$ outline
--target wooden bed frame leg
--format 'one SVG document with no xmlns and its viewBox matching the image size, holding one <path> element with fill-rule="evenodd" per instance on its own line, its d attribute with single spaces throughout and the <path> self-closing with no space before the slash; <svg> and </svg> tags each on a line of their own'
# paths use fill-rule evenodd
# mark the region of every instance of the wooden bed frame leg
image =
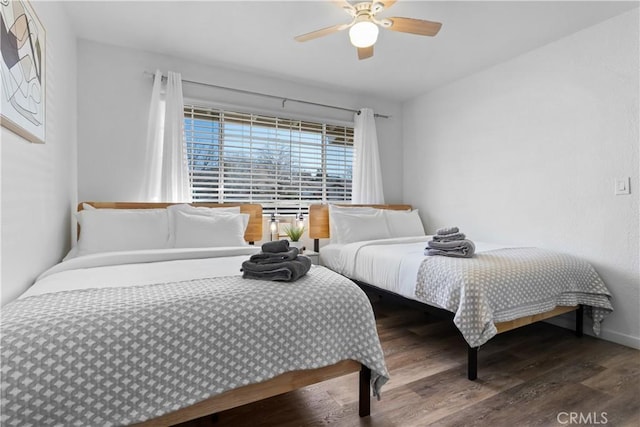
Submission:
<svg viewBox="0 0 640 427">
<path fill-rule="evenodd" d="M 359 376 L 359 417 L 365 417 L 370 415 L 370 399 L 371 393 L 370 389 L 371 371 L 369 368 L 364 365 L 362 365 Z"/>
<path fill-rule="evenodd" d="M 472 347 L 468 345 L 468 379 L 472 381 L 477 380 L 477 366 L 478 362 L 477 361 L 478 347 Z"/>
<path fill-rule="evenodd" d="M 582 337 L 583 335 L 583 323 L 584 309 L 583 305 L 579 305 L 577 310 L 576 311 L 576 329 L 575 333 L 577 337 Z"/>
</svg>

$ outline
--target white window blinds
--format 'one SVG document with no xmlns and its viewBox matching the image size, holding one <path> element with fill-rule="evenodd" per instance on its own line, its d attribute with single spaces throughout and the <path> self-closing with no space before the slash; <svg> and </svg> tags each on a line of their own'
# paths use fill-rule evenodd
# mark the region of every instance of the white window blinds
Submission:
<svg viewBox="0 0 640 427">
<path fill-rule="evenodd" d="M 267 212 L 292 213 L 306 210 L 309 204 L 324 202 L 343 202 L 351 200 L 353 144 L 353 127 L 215 109 L 186 105 L 184 109 L 185 115 L 185 136 L 193 201 L 260 203 Z"/>
</svg>

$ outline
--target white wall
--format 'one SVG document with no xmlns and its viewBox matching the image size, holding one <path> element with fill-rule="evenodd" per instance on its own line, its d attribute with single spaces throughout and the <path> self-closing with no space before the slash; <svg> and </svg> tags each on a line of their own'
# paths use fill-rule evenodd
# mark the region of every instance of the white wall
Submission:
<svg viewBox="0 0 640 427">
<path fill-rule="evenodd" d="M 5 129 L 1 128 L 1 171 L 2 175 L 1 208 L 1 304 L 12 300 L 32 284 L 35 277 L 47 268 L 58 262 L 69 248 L 71 231 L 71 210 L 76 200 L 76 42 L 63 6 L 58 3 L 32 2 L 35 11 L 46 29 L 46 97 L 46 144 L 32 144 Z"/>
<path fill-rule="evenodd" d="M 165 73 L 169 70 L 181 72 L 184 79 L 202 82 L 352 108 L 368 106 L 383 114 L 391 114 L 393 119 L 377 119 L 378 135 L 384 160 L 383 170 L 385 194 L 389 202 L 400 202 L 402 198 L 401 108 L 399 103 L 373 99 L 357 94 L 315 87 L 272 76 L 268 77 L 258 74 L 221 67 L 212 67 L 173 57 L 79 40 L 78 45 L 78 92 L 79 124 L 78 128 L 79 148 L 78 152 L 79 176 L 78 196 L 80 200 L 126 201 L 139 200 L 139 190 L 142 183 L 142 169 L 148 112 L 152 80 L 144 71 L 153 71 L 157 68 Z M 353 121 L 353 114 L 289 103 L 283 111 L 280 100 L 272 100 L 185 84 L 184 96 L 251 108 L 281 111 L 285 114 L 314 116 L 343 121 Z"/>
<path fill-rule="evenodd" d="M 602 337 L 640 349 L 639 197 L 640 191 L 638 146 L 639 142 L 639 17 L 636 9 L 417 98 L 403 105 L 404 131 L 404 200 L 420 208 L 428 232 L 445 225 L 458 225 L 472 239 L 554 249 L 583 257 L 593 264 L 612 292 L 615 312 L 604 321 Z M 631 177 L 631 195 L 614 195 L 614 178 Z"/>
</svg>

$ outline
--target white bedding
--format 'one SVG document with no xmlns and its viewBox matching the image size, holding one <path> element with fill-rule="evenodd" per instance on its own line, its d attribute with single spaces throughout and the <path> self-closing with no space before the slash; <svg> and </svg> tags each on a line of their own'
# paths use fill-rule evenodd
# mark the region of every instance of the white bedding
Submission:
<svg viewBox="0 0 640 427">
<path fill-rule="evenodd" d="M 418 300 L 415 295 L 417 274 L 420 266 L 425 257 L 424 250 L 432 235 L 367 241 L 344 244 L 331 244 L 321 248 L 320 255 L 322 265 L 348 277 L 395 293 L 411 299 Z M 505 245 L 476 242 L 476 253 L 496 249 L 505 248 Z"/>
<path fill-rule="evenodd" d="M 2 398 L 0 402 L 0 424 L 4 426 L 55 425 L 84 426 L 105 426 L 128 425 L 158 417 L 244 385 L 265 381 L 285 372 L 313 369 L 331 365 L 343 360 L 354 360 L 371 368 L 371 383 L 376 397 L 388 376 L 369 299 L 353 282 L 327 269 L 315 266 L 295 283 L 242 279 L 240 271 L 241 263 L 261 248 L 245 246 L 238 248 L 148 250 L 87 255 L 65 261 L 42 274 L 34 286 L 18 299 L 5 305 L 0 313 L 2 384 Z"/>
<path fill-rule="evenodd" d="M 110 252 L 82 256 L 69 259 L 47 270 L 38 277 L 35 284 L 19 297 L 21 298 L 48 293 L 88 288 L 126 287 L 127 286 L 171 282 L 193 279 L 239 275 L 242 262 L 249 256 L 260 251 L 260 246 L 181 249 L 163 249 Z"/>
<path fill-rule="evenodd" d="M 455 313 L 454 322 L 470 346 L 479 347 L 498 332 L 494 324 L 549 311 L 558 306 L 586 306 L 586 315 L 593 319 L 594 333 L 598 334 L 601 320 L 613 310 L 610 293 L 594 268 L 585 261 L 569 255 L 537 248 L 515 248 L 502 245 L 476 242 L 476 254 L 472 259 L 424 255 L 425 246 L 432 236 L 413 237 L 367 241 L 338 245 L 332 244 L 321 250 L 321 260 L 325 266 L 349 278 Z"/>
</svg>

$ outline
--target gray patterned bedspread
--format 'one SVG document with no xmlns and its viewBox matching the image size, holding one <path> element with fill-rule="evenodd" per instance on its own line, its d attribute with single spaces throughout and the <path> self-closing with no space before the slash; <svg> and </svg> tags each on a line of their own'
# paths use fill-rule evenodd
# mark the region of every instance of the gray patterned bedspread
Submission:
<svg viewBox="0 0 640 427">
<path fill-rule="evenodd" d="M 374 393 L 378 393 L 388 376 L 371 306 L 365 294 L 352 282 L 322 267 L 316 267 L 296 283 L 285 283 L 242 280 L 239 276 L 130 287 L 68 291 L 30 297 L 12 302 L 3 308 L 1 318 L 1 349 L 2 375 L 1 422 L 2 426 L 55 425 L 100 426 L 128 424 L 156 417 L 240 386 L 266 380 L 288 371 L 323 367 L 349 358 L 358 361 L 371 368 Z"/>
<path fill-rule="evenodd" d="M 415 297 L 425 302 L 436 305 L 455 313 L 454 322 L 470 346 L 477 347 L 486 342 L 497 333 L 494 323 L 506 321 L 551 310 L 558 306 L 584 305 L 586 313 L 593 319 L 594 333 L 599 334 L 601 320 L 613 310 L 610 300 L 611 296 L 602 280 L 590 264 L 573 256 L 536 248 L 508 248 L 482 252 L 469 259 L 454 258 L 440 256 L 426 257 L 419 268 Z"/>
</svg>

